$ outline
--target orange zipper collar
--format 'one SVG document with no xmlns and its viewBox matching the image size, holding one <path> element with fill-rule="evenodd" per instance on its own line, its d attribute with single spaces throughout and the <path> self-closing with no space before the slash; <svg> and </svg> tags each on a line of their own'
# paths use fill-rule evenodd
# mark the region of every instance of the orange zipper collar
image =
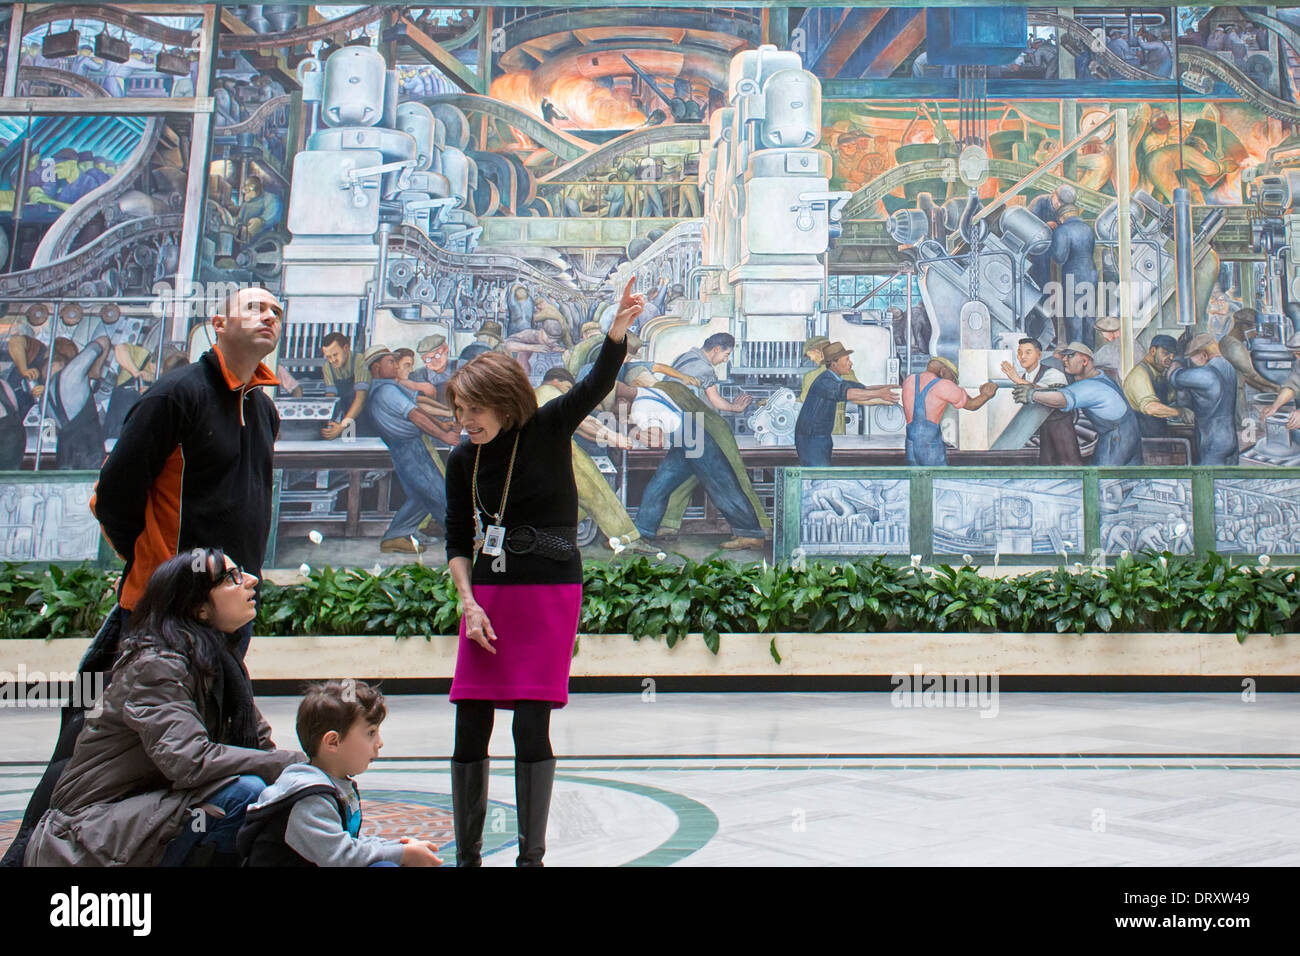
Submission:
<svg viewBox="0 0 1300 956">
<path fill-rule="evenodd" d="M 251 380 L 247 383 L 240 380 L 228 369 L 220 348 L 212 348 L 226 384 L 233 392 L 257 386 L 269 386 L 274 387 L 280 384 L 277 376 L 263 363 L 259 362 Z"/>
</svg>

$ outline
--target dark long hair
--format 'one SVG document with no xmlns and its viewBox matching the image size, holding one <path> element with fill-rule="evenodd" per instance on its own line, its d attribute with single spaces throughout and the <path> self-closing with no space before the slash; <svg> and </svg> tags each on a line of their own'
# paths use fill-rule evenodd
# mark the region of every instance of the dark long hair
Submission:
<svg viewBox="0 0 1300 956">
<path fill-rule="evenodd" d="M 147 649 L 171 651 L 186 658 L 195 672 L 205 678 L 220 709 L 220 727 L 208 728 L 216 739 L 239 746 L 257 747 L 259 722 L 253 705 L 251 684 L 245 667 L 233 655 L 234 638 L 200 621 L 199 613 L 225 574 L 225 554 L 220 548 L 197 548 L 167 560 L 154 571 L 132 613 L 120 648 L 124 655 Z"/>
</svg>

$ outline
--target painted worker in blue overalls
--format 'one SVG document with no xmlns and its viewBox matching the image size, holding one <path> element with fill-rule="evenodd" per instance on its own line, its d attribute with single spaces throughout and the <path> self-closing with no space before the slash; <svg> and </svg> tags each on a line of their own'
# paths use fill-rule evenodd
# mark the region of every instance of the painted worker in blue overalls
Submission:
<svg viewBox="0 0 1300 956">
<path fill-rule="evenodd" d="M 906 423 L 906 463 L 911 466 L 942 466 L 947 464 L 947 453 L 939 422 L 949 406 L 970 411 L 983 407 L 997 392 L 997 386 L 990 381 L 981 385 L 977 395 L 973 397 L 957 384 L 958 372 L 956 365 L 948 359 L 935 356 L 924 371 L 907 377 L 902 384 L 902 401 Z"/>
</svg>

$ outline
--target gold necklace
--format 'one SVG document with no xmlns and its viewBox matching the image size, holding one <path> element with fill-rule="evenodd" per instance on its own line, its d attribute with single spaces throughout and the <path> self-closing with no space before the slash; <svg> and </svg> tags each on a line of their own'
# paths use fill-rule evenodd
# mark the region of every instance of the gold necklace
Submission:
<svg viewBox="0 0 1300 956">
<path fill-rule="evenodd" d="M 484 514 L 490 514 L 482 504 L 477 490 L 477 477 L 481 452 L 483 445 L 479 445 L 476 449 L 475 461 L 472 477 L 472 501 L 475 511 L 475 550 L 481 548 L 483 540 L 483 532 L 480 515 L 480 511 Z M 516 457 L 519 438 L 518 432 L 513 443 L 511 456 L 508 465 L 507 474 L 498 511 L 492 515 L 494 524 L 499 526 L 506 504 Z"/>
</svg>

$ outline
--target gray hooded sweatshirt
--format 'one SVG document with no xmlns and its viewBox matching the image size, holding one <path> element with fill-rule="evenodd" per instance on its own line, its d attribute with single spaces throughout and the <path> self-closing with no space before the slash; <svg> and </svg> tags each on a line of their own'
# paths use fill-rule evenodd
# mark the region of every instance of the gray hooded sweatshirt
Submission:
<svg viewBox="0 0 1300 956">
<path fill-rule="evenodd" d="M 302 798 L 291 809 L 285 832 L 285 841 L 289 848 L 304 858 L 320 867 L 366 867 L 382 860 L 401 865 L 404 847 L 399 841 L 372 836 L 351 836 L 342 824 L 337 803 L 329 795 L 317 794 Z M 287 768 L 273 785 L 266 788 L 250 810 L 270 806 L 305 788 L 327 783 L 332 785 L 346 802 L 351 815 L 360 812 L 361 803 L 358 789 L 350 778 L 334 778 L 312 764 L 296 764 Z"/>
</svg>

